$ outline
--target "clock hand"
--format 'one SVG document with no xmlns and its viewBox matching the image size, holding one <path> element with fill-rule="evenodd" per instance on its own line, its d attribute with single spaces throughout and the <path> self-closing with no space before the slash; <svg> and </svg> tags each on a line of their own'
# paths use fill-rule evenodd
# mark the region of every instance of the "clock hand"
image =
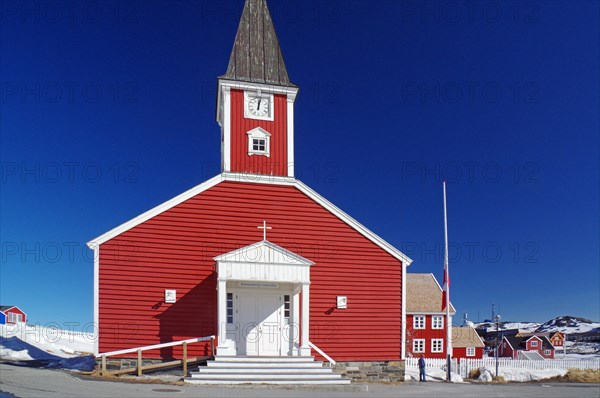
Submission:
<svg viewBox="0 0 600 398">
<path fill-rule="evenodd" d="M 258 102 L 257 110 L 260 110 L 260 107 L 261 99 L 259 99 Z"/>
</svg>

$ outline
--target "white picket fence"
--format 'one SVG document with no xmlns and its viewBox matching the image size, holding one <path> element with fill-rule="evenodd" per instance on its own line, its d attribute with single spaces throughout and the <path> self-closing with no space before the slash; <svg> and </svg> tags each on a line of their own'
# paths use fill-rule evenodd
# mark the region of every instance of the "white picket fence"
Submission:
<svg viewBox="0 0 600 398">
<path fill-rule="evenodd" d="M 508 358 L 498 358 L 499 369 L 508 368 L 526 369 L 533 370 L 560 369 L 600 369 L 600 360 L 570 360 L 554 359 L 534 361 L 526 360 L 516 360 Z M 483 367 L 494 368 L 496 363 L 495 358 L 486 358 L 482 359 L 462 359 L 457 363 L 456 359 L 452 359 L 452 371 L 459 374 L 464 378 L 468 377 L 471 370 Z M 426 359 L 427 367 L 436 367 L 442 369 L 446 368 L 446 359 Z M 406 369 L 418 369 L 418 358 L 406 358 Z"/>
<path fill-rule="evenodd" d="M 430 359 L 426 358 L 426 366 L 428 367 L 435 368 L 446 369 L 447 360 L 438 358 L 434 359 Z M 407 358 L 405 363 L 406 369 L 418 369 L 418 362 L 419 358 Z M 451 368 L 453 372 L 458 373 L 458 365 L 456 359 L 452 359 Z"/>
</svg>

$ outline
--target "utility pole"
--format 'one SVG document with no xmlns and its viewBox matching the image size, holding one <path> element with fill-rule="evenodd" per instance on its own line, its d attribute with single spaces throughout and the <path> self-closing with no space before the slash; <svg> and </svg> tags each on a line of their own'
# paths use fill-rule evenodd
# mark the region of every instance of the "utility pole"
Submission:
<svg viewBox="0 0 600 398">
<path fill-rule="evenodd" d="M 499 334 L 500 336 L 499 327 L 500 316 L 498 313 L 496 316 L 495 314 L 496 330 L 496 345 L 495 352 L 496 372 L 496 378 L 498 378 L 499 372 L 499 361 L 498 357 L 499 343 Z"/>
</svg>

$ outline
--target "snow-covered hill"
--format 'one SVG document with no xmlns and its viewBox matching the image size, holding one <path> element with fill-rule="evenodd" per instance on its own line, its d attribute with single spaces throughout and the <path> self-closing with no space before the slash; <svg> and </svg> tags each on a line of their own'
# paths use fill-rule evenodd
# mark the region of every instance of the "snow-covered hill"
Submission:
<svg viewBox="0 0 600 398">
<path fill-rule="evenodd" d="M 540 325 L 535 331 L 538 332 L 555 332 L 557 331 L 570 334 L 581 333 L 586 333 L 596 331 L 600 332 L 600 324 L 584 318 L 568 316 L 559 316 Z"/>
<path fill-rule="evenodd" d="M 95 362 L 94 356 L 89 355 L 93 350 L 94 336 L 90 334 L 68 331 L 55 328 L 49 328 L 33 325 L 18 324 L 14 325 L 0 325 L 0 360 L 11 361 L 36 361 L 50 368 L 60 368 L 80 370 L 89 370 L 93 369 Z"/>
<path fill-rule="evenodd" d="M 554 332 L 558 331 L 569 334 L 576 334 L 594 332 L 600 332 L 600 323 L 594 322 L 588 319 L 566 315 L 552 319 L 544 323 L 526 322 L 499 322 L 499 330 L 518 329 L 525 332 Z M 492 322 L 482 322 L 474 325 L 477 329 L 489 332 L 496 331 L 496 324 Z"/>
</svg>

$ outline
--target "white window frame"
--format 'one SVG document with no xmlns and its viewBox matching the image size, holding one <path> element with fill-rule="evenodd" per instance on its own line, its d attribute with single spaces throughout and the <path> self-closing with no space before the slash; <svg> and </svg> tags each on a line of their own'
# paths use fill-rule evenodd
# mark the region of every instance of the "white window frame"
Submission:
<svg viewBox="0 0 600 398">
<path fill-rule="evenodd" d="M 244 118 L 249 119 L 261 120 L 272 121 L 274 120 L 274 95 L 270 93 L 263 93 L 259 91 L 257 92 L 252 92 L 244 91 Z M 250 112 L 249 107 L 249 103 L 251 98 L 255 98 L 259 97 L 268 101 L 269 105 L 269 113 L 265 116 L 260 116 L 254 115 Z"/>
<path fill-rule="evenodd" d="M 10 323 L 18 323 L 22 322 L 23 316 L 22 318 L 22 314 L 12 312 L 8 312 L 7 315 L 7 322 Z"/>
<path fill-rule="evenodd" d="M 530 342 L 530 346 L 533 347 L 538 347 L 538 341 L 534 339 Z"/>
<path fill-rule="evenodd" d="M 432 329 L 443 329 L 444 327 L 444 317 L 442 316 L 432 316 Z"/>
<path fill-rule="evenodd" d="M 424 353 L 425 351 L 425 339 L 413 339 L 413 353 Z M 420 345 L 421 349 L 417 349 L 417 344 Z"/>
<path fill-rule="evenodd" d="M 444 339 L 432 339 L 431 342 L 431 352 L 434 353 L 442 353 L 444 350 Z M 436 347 L 436 343 L 439 343 L 440 348 L 438 350 Z"/>
<path fill-rule="evenodd" d="M 413 328 L 416 329 L 426 329 L 426 316 L 422 315 L 413 315 Z M 419 323 L 418 321 L 419 319 Z"/>
<path fill-rule="evenodd" d="M 247 132 L 248 138 L 248 155 L 252 156 L 253 155 L 262 155 L 270 158 L 270 140 L 271 134 L 267 131 L 259 127 L 257 127 Z M 254 139 L 260 139 L 265 141 L 265 151 L 255 150 L 253 147 L 253 143 Z"/>
<path fill-rule="evenodd" d="M 544 355 L 551 355 L 551 350 L 549 349 L 545 349 L 544 351 Z"/>
<path fill-rule="evenodd" d="M 476 352 L 476 351 L 475 347 L 466 347 L 466 356 L 471 357 L 475 356 Z"/>
</svg>

